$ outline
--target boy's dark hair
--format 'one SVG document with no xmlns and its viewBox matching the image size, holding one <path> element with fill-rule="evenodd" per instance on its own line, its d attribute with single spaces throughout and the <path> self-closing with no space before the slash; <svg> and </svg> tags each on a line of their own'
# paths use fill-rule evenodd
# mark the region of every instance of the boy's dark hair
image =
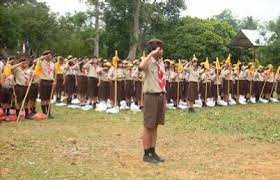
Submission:
<svg viewBox="0 0 280 180">
<path fill-rule="evenodd" d="M 151 40 L 147 42 L 147 44 L 146 48 L 147 54 L 148 54 L 159 47 L 162 48 L 163 48 L 164 44 L 161 40 L 157 39 L 151 39 Z"/>
</svg>

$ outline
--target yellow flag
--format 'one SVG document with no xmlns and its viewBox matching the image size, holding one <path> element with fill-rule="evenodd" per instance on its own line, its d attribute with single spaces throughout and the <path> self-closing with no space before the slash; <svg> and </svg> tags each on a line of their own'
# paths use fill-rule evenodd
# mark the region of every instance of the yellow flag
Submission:
<svg viewBox="0 0 280 180">
<path fill-rule="evenodd" d="M 43 73 L 42 75 L 41 61 L 40 63 L 39 59 L 36 63 L 35 69 L 34 72 L 37 77 L 42 77 Z"/>
<path fill-rule="evenodd" d="M 195 54 L 193 54 L 193 56 L 192 60 L 197 60 L 197 58 Z"/>
<path fill-rule="evenodd" d="M 204 64 L 205 69 L 208 69 L 209 71 L 210 67 L 209 61 L 207 56 L 205 63 Z"/>
<path fill-rule="evenodd" d="M 177 71 L 180 75 L 183 71 L 183 66 L 181 62 L 181 61 L 180 59 L 178 64 L 177 62 Z"/>
<path fill-rule="evenodd" d="M 250 67 L 249 71 L 252 75 L 255 71 L 256 69 L 255 63 L 249 63 Z"/>
<path fill-rule="evenodd" d="M 215 61 L 216 69 L 218 70 L 222 69 L 221 68 L 220 64 L 219 59 L 220 58 L 216 57 L 216 63 Z"/>
<path fill-rule="evenodd" d="M 56 75 L 58 73 L 62 73 L 61 63 L 60 65 L 61 58 L 59 57 L 58 56 L 57 61 L 55 64 L 55 69 Z"/>
<path fill-rule="evenodd" d="M 10 61 L 8 61 L 5 66 L 4 69 L 4 70 L 3 74 L 7 77 L 11 75 L 12 73 L 11 68 L 11 64 L 8 62 Z"/>
<path fill-rule="evenodd" d="M 231 54 L 229 54 L 225 62 L 227 64 L 231 64 Z"/>
<path fill-rule="evenodd" d="M 240 64 L 242 63 L 238 60 L 237 64 L 232 65 L 234 66 L 234 70 L 237 71 L 241 70 L 240 69 Z"/>
<path fill-rule="evenodd" d="M 118 52 L 116 49 L 115 54 L 115 56 L 113 58 L 112 63 L 114 67 L 117 67 L 119 58 L 118 56 Z"/>
</svg>

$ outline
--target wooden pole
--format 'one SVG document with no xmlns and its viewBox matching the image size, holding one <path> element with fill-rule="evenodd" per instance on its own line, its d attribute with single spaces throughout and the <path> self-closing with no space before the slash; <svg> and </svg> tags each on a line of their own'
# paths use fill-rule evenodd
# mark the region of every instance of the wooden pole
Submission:
<svg viewBox="0 0 280 180">
<path fill-rule="evenodd" d="M 274 95 L 273 94 L 273 93 L 276 82 L 274 82 L 270 93 L 269 98 Z"/>
<path fill-rule="evenodd" d="M 114 100 L 115 98 L 115 104 L 114 105 L 116 108 L 117 104 L 117 92 L 118 94 L 117 89 L 117 72 L 118 68 L 116 66 L 115 73 L 115 88 L 114 86 L 115 90 L 115 95 Z"/>
<path fill-rule="evenodd" d="M 180 86 L 180 82 L 178 77 L 177 86 L 177 108 L 178 110 L 179 100 Z"/>
<path fill-rule="evenodd" d="M 252 93 L 252 80 L 250 80 L 250 85 L 249 96 L 251 99 Z"/>
<path fill-rule="evenodd" d="M 237 87 L 237 97 L 239 101 L 240 93 L 240 89 L 239 91 L 240 87 L 240 81 L 238 76 Z"/>
<path fill-rule="evenodd" d="M 20 114 L 22 110 L 24 107 L 25 102 L 27 98 L 28 94 L 30 90 L 30 88 L 32 84 L 32 80 L 34 76 L 34 72 L 31 77 L 30 82 L 29 81 L 28 87 L 23 100 L 22 103 L 21 107 L 19 111 L 19 114 L 16 120 L 17 124 L 19 122 L 21 114 L 20 116 Z M 34 66 L 34 64 L 33 64 L 30 69 L 32 69 Z"/>
<path fill-rule="evenodd" d="M 275 78 L 276 74 L 275 73 L 274 78 L 275 82 L 273 82 L 273 85 L 270 93 L 269 98 L 272 96 L 273 98 L 273 94 L 274 88 L 276 84 L 276 76 Z"/>
<path fill-rule="evenodd" d="M 229 80 L 227 80 L 228 84 L 228 88 L 227 86 L 228 89 L 227 94 L 228 98 L 227 96 L 227 101 L 229 101 L 229 91 L 230 85 L 229 84 Z"/>
<path fill-rule="evenodd" d="M 219 96 L 219 87 L 218 83 L 219 77 L 219 73 L 217 69 L 217 85 L 216 83 L 217 87 L 217 99 Z"/>
<path fill-rule="evenodd" d="M 54 82 L 53 80 L 52 86 L 50 98 L 48 106 L 47 118 L 48 116 L 49 118 L 51 106 L 51 102 L 54 91 L 55 86 L 53 85 L 56 84 L 57 73 L 55 73 Z"/>
<path fill-rule="evenodd" d="M 206 104 L 207 99 L 207 95 L 208 87 L 208 82 L 206 82 L 205 87 L 205 100 L 204 100 Z"/>
<path fill-rule="evenodd" d="M 266 84 L 266 80 L 265 80 L 261 91 L 260 98 L 261 98 Z"/>
</svg>

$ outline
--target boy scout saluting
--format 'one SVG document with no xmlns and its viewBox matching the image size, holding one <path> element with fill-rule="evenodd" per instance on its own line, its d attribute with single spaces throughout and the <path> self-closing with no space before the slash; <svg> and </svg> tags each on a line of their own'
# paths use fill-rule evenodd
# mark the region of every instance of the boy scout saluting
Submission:
<svg viewBox="0 0 280 180">
<path fill-rule="evenodd" d="M 143 88 L 144 94 L 144 128 L 143 137 L 144 155 L 143 160 L 144 162 L 153 163 L 163 162 L 163 160 L 156 154 L 155 150 L 157 134 L 157 129 L 158 125 L 164 125 L 165 119 L 165 112 L 166 106 L 165 108 L 166 100 L 165 94 L 166 92 L 165 87 L 166 83 L 164 77 L 165 71 L 164 64 L 162 59 L 163 51 L 163 42 L 157 39 L 153 39 L 148 42 L 148 51 L 149 55 L 145 58 L 143 58 L 139 66 L 139 69 L 144 71 L 145 74 L 144 79 L 144 84 Z"/>
<path fill-rule="evenodd" d="M 39 93 L 40 95 L 42 112 L 47 115 L 49 111 L 49 118 L 52 118 L 51 113 L 51 112 L 49 109 L 50 106 L 49 105 L 51 97 L 52 92 L 52 88 L 55 87 L 54 77 L 55 71 L 55 65 L 52 61 L 53 56 L 51 51 L 50 50 L 46 50 L 43 52 L 43 56 L 36 60 L 35 61 L 39 63 L 41 67 L 41 71 L 42 73 L 40 76 Z"/>
</svg>

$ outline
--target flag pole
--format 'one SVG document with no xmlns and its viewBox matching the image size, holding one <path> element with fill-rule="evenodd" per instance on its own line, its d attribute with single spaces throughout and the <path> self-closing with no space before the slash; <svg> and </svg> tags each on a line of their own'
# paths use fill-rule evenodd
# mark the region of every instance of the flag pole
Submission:
<svg viewBox="0 0 280 180">
<path fill-rule="evenodd" d="M 265 80 L 263 85 L 262 88 L 260 96 L 261 99 L 266 83 L 266 80 Z"/>
<path fill-rule="evenodd" d="M 216 86 L 217 90 L 217 98 L 219 98 L 219 87 L 218 83 L 219 75 L 218 68 L 217 70 L 217 85 L 216 83 L 217 87 Z"/>
<path fill-rule="evenodd" d="M 19 122 L 21 114 L 20 116 L 20 114 L 23 108 L 28 95 L 28 93 L 29 93 L 33 78 L 34 78 L 34 72 L 31 77 L 30 81 L 28 85 L 28 87 L 25 94 L 24 98 L 22 102 L 21 107 L 19 111 L 19 113 L 16 120 L 17 124 Z M 30 69 L 32 69 L 34 66 L 34 64 L 33 64 Z"/>
<path fill-rule="evenodd" d="M 238 75 L 237 88 L 237 98 L 239 102 L 240 92 L 240 75 L 238 71 Z"/>
<path fill-rule="evenodd" d="M 205 100 L 204 98 L 205 104 L 207 100 L 207 96 L 208 86 L 208 82 L 206 82 L 205 87 Z"/>
<path fill-rule="evenodd" d="M 227 94 L 228 97 L 227 98 L 227 101 L 229 101 L 229 90 L 230 86 L 229 83 L 229 79 L 227 80 L 228 84 L 227 91 L 228 89 Z"/>
<path fill-rule="evenodd" d="M 179 102 L 179 98 L 180 88 L 179 90 L 180 86 L 180 78 L 179 80 L 180 76 L 179 78 L 180 74 L 179 74 L 177 81 L 177 110 L 178 108 Z"/>
<path fill-rule="evenodd" d="M 269 98 L 274 95 L 273 94 L 273 93 L 276 82 L 274 82 L 270 93 Z"/>
<path fill-rule="evenodd" d="M 114 99 L 115 103 L 114 105 L 116 108 L 117 104 L 117 92 L 118 94 L 117 89 L 117 72 L 118 68 L 116 66 L 115 68 L 115 81 L 114 79 L 115 83 L 114 90 L 115 91 L 115 95 Z"/>
<path fill-rule="evenodd" d="M 54 88 L 56 83 L 57 73 L 55 73 L 54 82 L 53 80 L 52 86 L 50 98 L 48 106 L 47 118 L 48 116 L 49 118 L 51 106 L 52 103 L 51 102 L 54 91 Z"/>
<path fill-rule="evenodd" d="M 273 98 L 273 93 L 276 82 L 275 74 L 276 75 L 275 73 L 274 78 L 275 82 L 273 82 L 273 85 L 271 91 L 269 95 L 269 99 L 272 95 Z"/>
<path fill-rule="evenodd" d="M 251 99 L 252 93 L 252 80 L 250 80 L 250 87 L 249 96 Z"/>
</svg>

